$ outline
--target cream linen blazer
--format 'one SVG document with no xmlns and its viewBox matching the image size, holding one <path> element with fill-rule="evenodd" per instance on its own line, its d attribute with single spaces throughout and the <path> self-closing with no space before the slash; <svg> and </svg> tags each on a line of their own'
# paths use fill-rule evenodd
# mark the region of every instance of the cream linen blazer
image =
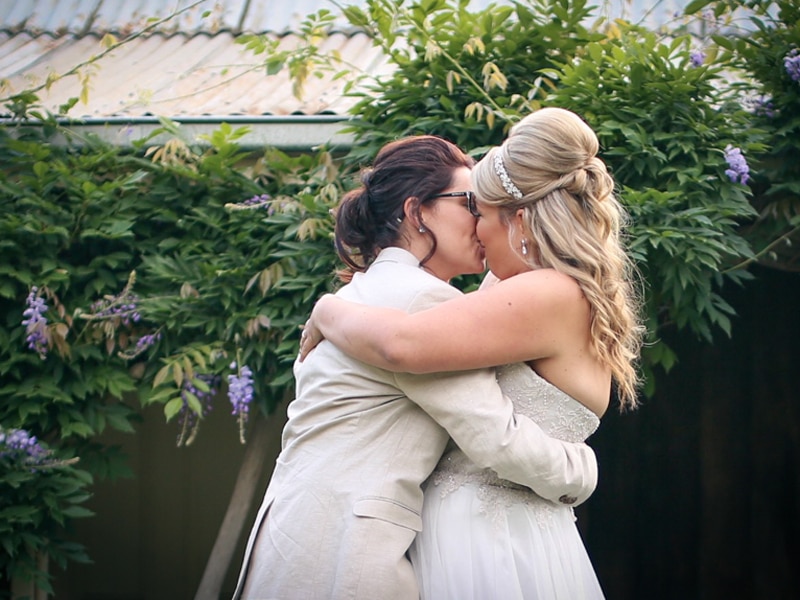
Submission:
<svg viewBox="0 0 800 600">
<path fill-rule="evenodd" d="M 422 484 L 434 469 L 450 436 L 476 465 L 493 468 L 500 477 L 528 486 L 545 499 L 583 502 L 594 490 L 597 480 L 597 463 L 593 451 L 584 444 L 574 444 L 548 438 L 529 418 L 514 414 L 511 402 L 502 395 L 492 369 L 422 375 L 394 373 L 360 363 L 324 340 L 302 363 L 295 363 L 296 397 L 290 404 L 279 457 L 249 538 L 234 598 L 289 600 L 357 599 L 370 600 L 418 600 L 417 584 L 406 553 L 421 525 Z M 422 270 L 415 256 L 396 247 L 383 250 L 365 274 L 358 274 L 337 293 L 341 298 L 416 312 L 459 295 L 460 291 Z"/>
</svg>

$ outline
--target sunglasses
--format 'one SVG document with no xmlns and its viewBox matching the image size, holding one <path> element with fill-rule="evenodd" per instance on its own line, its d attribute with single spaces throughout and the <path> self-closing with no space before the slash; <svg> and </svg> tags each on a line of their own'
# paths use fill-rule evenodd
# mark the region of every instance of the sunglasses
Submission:
<svg viewBox="0 0 800 600">
<path fill-rule="evenodd" d="M 481 215 L 477 208 L 476 199 L 476 194 L 472 191 L 463 191 L 461 192 L 455 192 L 441 193 L 434 196 L 432 198 L 455 197 L 466 197 L 466 207 L 472 216 L 478 219 Z"/>
</svg>

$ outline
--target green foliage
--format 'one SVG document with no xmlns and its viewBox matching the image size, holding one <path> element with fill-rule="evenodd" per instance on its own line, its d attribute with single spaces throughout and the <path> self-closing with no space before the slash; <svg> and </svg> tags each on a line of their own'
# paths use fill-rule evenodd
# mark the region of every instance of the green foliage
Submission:
<svg viewBox="0 0 800 600">
<path fill-rule="evenodd" d="M 174 135 L 168 142 L 129 154 L 90 139 L 79 147 L 61 147 L 51 142 L 56 126 L 0 129 L 0 196 L 3 206 L 0 235 L 4 261 L 0 268 L 0 309 L 5 316 L 0 327 L 0 424 L 25 429 L 70 455 L 81 457 L 82 465 L 98 476 L 121 476 L 128 471 L 122 455 L 95 440 L 108 427 L 133 432 L 139 403 L 163 403 L 167 419 L 177 419 L 181 443 L 191 443 L 205 407 L 188 387 L 208 393 L 204 377 L 215 376 L 224 382 L 234 360 L 255 372 L 253 410 L 270 411 L 293 387 L 291 365 L 296 354 L 299 330 L 314 300 L 333 285 L 335 256 L 332 250 L 330 209 L 337 204 L 342 185 L 337 165 L 327 152 L 293 157 L 268 148 L 262 156 L 246 157 L 235 143 L 244 132 L 224 125 L 200 147 L 181 139 L 180 128 L 166 121 L 161 132 Z M 23 320 L 27 296 L 34 287 L 48 305 L 43 357 L 28 348 Z M 16 568 L 29 563 L 36 551 L 55 552 L 49 529 L 31 520 L 30 553 L 22 557 L 16 549 L 5 558 Z M 48 498 L 29 477 L 20 483 L 22 511 L 40 511 L 39 502 Z M 86 477 L 67 488 L 74 474 L 66 469 L 47 479 L 65 490 L 88 485 Z M 259 203 L 242 206 L 247 198 L 256 198 Z"/>
<path fill-rule="evenodd" d="M 352 94 L 361 99 L 351 112 L 358 118 L 349 129 L 360 141 L 348 158 L 352 162 L 367 164 L 381 146 L 395 137 L 416 134 L 436 134 L 470 150 L 501 143 L 512 121 L 539 106 L 538 100 L 553 84 L 542 68 L 568 63 L 584 45 L 603 36 L 586 28 L 583 24 L 591 12 L 585 1 L 567 2 L 544 0 L 508 5 L 492 5 L 481 11 L 467 8 L 467 2 L 430 0 L 409 5 L 391 2 L 368 2 L 366 10 L 353 6 L 342 9 L 351 24 L 368 32 L 391 61 L 394 69 L 388 77 L 364 86 Z"/>
<path fill-rule="evenodd" d="M 38 589 L 52 593 L 49 575 L 39 570 L 36 560 L 37 555 L 45 555 L 63 568 L 68 560 L 86 562 L 88 558 L 80 546 L 67 540 L 65 527 L 70 519 L 88 516 L 92 513 L 81 505 L 89 496 L 85 488 L 93 481 L 89 473 L 73 466 L 74 460 L 59 458 L 39 442 L 27 448 L 16 449 L 8 444 L 8 438 L 14 431 L 0 427 L 0 547 L 0 581 L 9 582 L 13 579 L 33 581 Z"/>
<path fill-rule="evenodd" d="M 0 175 L 3 212 L 0 218 L 0 244 L 4 259 L 0 272 L 0 305 L 5 316 L 0 331 L 0 423 L 29 429 L 45 440 L 64 442 L 82 455 L 90 438 L 103 432 L 107 425 L 130 431 L 134 411 L 124 401 L 124 395 L 136 387 L 123 362 L 94 343 L 73 345 L 70 340 L 76 336 L 96 342 L 97 331 L 74 319 L 68 307 L 81 307 L 103 294 L 120 291 L 137 257 L 132 244 L 131 222 L 120 202 L 131 181 L 116 172 L 116 152 L 91 146 L 74 153 L 60 152 L 29 131 L 20 130 L 16 139 L 6 130 L 0 131 L 0 159 L 4 167 Z M 50 306 L 47 316 L 51 352 L 43 360 L 26 348 L 26 330 L 21 325 L 26 295 L 34 285 L 42 290 Z M 105 462 L 104 471 L 114 473 L 122 467 Z M 89 462 L 104 461 L 114 454 L 89 457 Z"/>
<path fill-rule="evenodd" d="M 733 89 L 725 84 L 724 67 L 730 61 L 723 53 L 698 68 L 691 65 L 692 39 L 686 36 L 661 41 L 652 33 L 622 25 L 619 37 L 587 45 L 585 56 L 560 69 L 547 71 L 560 83 L 546 103 L 569 108 L 584 116 L 597 132 L 604 156 L 621 188 L 621 197 L 631 213 L 630 248 L 645 279 L 649 329 L 654 338 L 664 326 L 688 327 L 709 342 L 715 326 L 730 334 L 733 310 L 720 294 L 724 278 L 741 281 L 747 273 L 733 266 L 754 256 L 738 228 L 755 217 L 746 186 L 732 182 L 726 175 L 725 147 L 740 147 L 747 157 L 763 151 L 763 132 L 753 127 L 751 115 L 744 110 Z M 673 358 L 669 349 L 659 348 L 646 357 L 668 368 Z"/>
<path fill-rule="evenodd" d="M 205 172 L 209 158 L 200 159 L 197 171 L 188 175 L 194 184 L 182 194 L 185 205 L 168 217 L 178 230 L 153 240 L 153 251 L 144 255 L 139 272 L 143 287 L 146 283 L 149 292 L 142 302 L 143 315 L 158 325 L 163 336 L 158 343 L 158 361 L 149 354 L 143 377 L 154 383 L 154 391 L 142 391 L 143 402 L 166 402 L 171 418 L 180 402 L 182 383 L 200 373 L 224 375 L 230 372 L 228 365 L 234 360 L 249 366 L 256 374 L 255 397 L 263 410 L 271 410 L 292 387 L 291 366 L 296 353 L 299 330 L 315 299 L 332 285 L 335 259 L 332 249 L 330 209 L 337 204 L 341 189 L 337 179 L 338 170 L 329 153 L 292 157 L 270 149 L 251 168 L 253 178 L 246 186 L 232 163 L 225 165 L 229 172 L 210 177 Z M 248 206 L 240 205 L 249 196 L 270 195 L 268 200 Z M 163 183 L 164 192 L 177 184 L 174 174 L 165 174 L 170 181 Z M 217 142 L 210 158 L 232 142 Z"/>
<path fill-rule="evenodd" d="M 748 228 L 747 234 L 759 252 L 771 259 L 789 255 L 791 241 L 800 242 L 800 163 L 797 159 L 798 140 L 800 136 L 800 81 L 792 80 L 783 61 L 795 50 L 800 50 L 800 6 L 793 0 L 757 0 L 745 3 L 753 12 L 747 19 L 732 20 L 738 3 L 729 1 L 701 3 L 708 9 L 712 9 L 717 18 L 724 21 L 731 20 L 733 24 L 722 32 L 715 32 L 710 36 L 713 43 L 733 54 L 733 64 L 749 76 L 744 90 L 751 98 L 754 125 L 768 132 L 766 151 L 758 155 L 752 188 L 754 192 L 753 206 L 758 210 L 760 218 Z"/>
<path fill-rule="evenodd" d="M 236 38 L 236 43 L 242 44 L 255 55 L 265 55 L 264 65 L 267 76 L 274 74 L 286 68 L 292 81 L 293 93 L 298 97 L 302 96 L 305 84 L 310 77 L 318 77 L 326 72 L 334 70 L 332 58 L 338 62 L 339 56 L 335 50 L 331 55 L 321 52 L 317 42 L 325 37 L 333 24 L 334 16 L 330 11 L 323 9 L 302 20 L 296 34 L 308 42 L 293 51 L 280 49 L 280 37 L 272 34 L 266 35 L 245 34 Z"/>
<path fill-rule="evenodd" d="M 61 437 L 98 435 L 108 421 L 130 430 L 120 407 L 125 393 L 135 391 L 144 402 L 179 399 L 183 382 L 201 373 L 224 375 L 234 355 L 259 373 L 255 394 L 265 411 L 276 405 L 286 388 L 288 368 L 296 350 L 297 331 L 313 300 L 332 284 L 331 220 L 328 215 L 341 193 L 337 167 L 329 153 L 291 157 L 271 149 L 245 170 L 235 140 L 245 132 L 225 125 L 209 140 L 209 149 L 194 148 L 178 137 L 145 152 L 151 158 L 127 155 L 96 143 L 76 152 L 6 137 L 4 141 L 11 167 L 2 180 L 9 206 L 3 217 L 4 250 L 9 258 L 2 282 L 8 318 L 0 370 L 6 375 L 4 418 L 35 425 L 35 431 L 58 430 Z M 42 361 L 25 348 L 22 322 L 23 299 L 33 284 L 45 290 L 57 316 L 50 324 L 53 352 Z M 108 319 L 86 307 L 98 298 L 108 307 L 134 301 L 141 320 Z M 63 405 L 72 405 L 76 417 L 66 426 L 58 421 Z M 142 353 L 136 346 L 138 340 L 156 333 L 159 339 Z M 269 200 L 250 207 L 238 205 L 249 196 L 269 196 Z M 79 419 L 78 398 L 92 408 Z M 179 136 L 179 130 L 167 123 L 164 128 Z"/>
</svg>

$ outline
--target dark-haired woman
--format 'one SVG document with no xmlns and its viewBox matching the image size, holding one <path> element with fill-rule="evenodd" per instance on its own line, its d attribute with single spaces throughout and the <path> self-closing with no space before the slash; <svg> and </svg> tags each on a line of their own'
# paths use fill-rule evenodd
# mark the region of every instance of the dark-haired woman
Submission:
<svg viewBox="0 0 800 600">
<path fill-rule="evenodd" d="M 503 396 L 492 369 L 430 375 L 394 373 L 361 363 L 323 341 L 308 358 L 295 364 L 297 397 L 289 406 L 282 449 L 248 542 L 236 597 L 285 600 L 302 599 L 418 600 L 419 588 L 406 552 L 421 529 L 422 485 L 441 457 L 450 437 L 475 464 L 492 469 L 505 479 L 527 486 L 557 505 L 583 502 L 596 486 L 596 459 L 587 445 L 551 439 L 529 418 L 515 414 L 510 400 Z M 430 135 L 399 140 L 384 147 L 362 179 L 363 185 L 343 198 L 336 217 L 336 248 L 353 275 L 336 295 L 355 302 L 416 312 L 462 295 L 446 282 L 457 274 L 482 272 L 484 258 L 475 233 L 476 221 L 470 174 L 474 162 L 453 144 Z"/>
</svg>

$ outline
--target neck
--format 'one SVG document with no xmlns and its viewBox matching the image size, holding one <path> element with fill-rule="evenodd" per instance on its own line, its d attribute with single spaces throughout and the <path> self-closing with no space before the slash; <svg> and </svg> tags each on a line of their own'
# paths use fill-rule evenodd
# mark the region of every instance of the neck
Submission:
<svg viewBox="0 0 800 600">
<path fill-rule="evenodd" d="M 422 263 L 430 251 L 431 247 L 431 243 L 430 238 L 423 234 L 419 233 L 416 229 L 411 230 L 407 229 L 401 230 L 401 234 L 394 245 L 407 251 L 415 256 L 425 270 L 438 277 L 444 279 L 435 272 Z"/>
</svg>

